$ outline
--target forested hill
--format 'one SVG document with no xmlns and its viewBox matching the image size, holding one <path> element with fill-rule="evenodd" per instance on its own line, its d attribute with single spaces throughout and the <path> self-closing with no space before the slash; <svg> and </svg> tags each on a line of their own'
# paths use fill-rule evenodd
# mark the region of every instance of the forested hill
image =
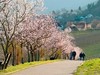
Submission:
<svg viewBox="0 0 100 75">
<path fill-rule="evenodd" d="M 87 5 L 87 10 L 86 8 L 83 12 L 82 10 L 82 15 L 84 16 L 88 14 L 92 14 L 94 17 L 100 17 L 100 0 L 98 0 L 98 1 Z M 100 18 L 99 18 L 99 19 L 100 19 Z"/>
<path fill-rule="evenodd" d="M 85 8 L 85 9 L 82 7 L 80 7 L 76 10 L 71 9 L 69 12 L 66 8 L 64 9 L 62 9 L 57 11 L 53 11 L 52 13 L 54 16 L 54 17 L 58 23 L 61 28 L 64 29 L 67 27 L 67 22 L 72 21 L 70 22 L 75 22 L 84 21 L 88 23 L 90 23 L 94 21 L 95 20 L 100 20 L 100 0 L 99 0 L 95 2 L 87 5 Z"/>
</svg>

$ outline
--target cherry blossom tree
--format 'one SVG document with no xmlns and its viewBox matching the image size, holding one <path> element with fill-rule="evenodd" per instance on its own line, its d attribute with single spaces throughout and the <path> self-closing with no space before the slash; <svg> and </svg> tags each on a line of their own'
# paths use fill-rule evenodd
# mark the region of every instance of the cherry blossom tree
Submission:
<svg viewBox="0 0 100 75">
<path fill-rule="evenodd" d="M 79 53 L 83 50 L 75 45 L 75 41 L 74 37 L 69 34 L 71 33 L 64 31 L 60 30 L 56 30 L 58 31 L 53 32 L 51 37 L 49 37 L 45 43 L 47 44 L 45 44 L 46 46 L 45 47 L 49 48 L 46 50 L 50 50 L 46 52 L 48 53 L 46 54 L 49 54 L 49 57 L 52 56 L 56 58 L 58 54 L 57 55 L 57 51 L 59 51 L 60 49 L 61 55 L 62 57 L 63 55 L 66 59 L 66 56 L 69 60 L 69 55 L 71 51 L 75 50 L 77 54 L 76 58 L 77 58 L 79 54 Z"/>
<path fill-rule="evenodd" d="M 70 33 L 65 33 L 65 32 L 61 30 L 57 30 L 56 32 L 52 33 L 52 36 L 48 39 L 46 45 L 47 43 L 48 48 L 49 48 L 53 49 L 51 48 L 54 48 L 51 53 L 50 56 L 55 56 L 57 51 L 60 50 L 62 50 L 59 52 L 61 52 L 64 53 L 62 52 L 66 53 L 67 51 L 67 54 L 69 50 L 70 51 L 73 46 L 74 48 L 74 43 L 73 42 L 74 38 L 73 37 L 68 34 Z M 47 49 L 49 50 L 51 49 L 49 49 Z"/>
<path fill-rule="evenodd" d="M 15 40 L 15 34 L 17 31 L 18 26 L 21 24 L 26 17 L 26 15 L 32 14 L 30 15 L 35 15 L 35 11 L 37 11 L 39 7 L 40 9 L 41 7 L 41 11 L 43 6 L 44 5 L 39 4 L 42 2 L 42 0 L 40 0 L 41 2 L 39 2 L 39 0 L 32 3 L 29 3 L 24 0 L 0 0 L 0 45 L 4 53 L 5 59 L 5 60 L 9 59 L 10 59 L 12 52 L 11 48 L 9 51 L 10 46 L 14 47 L 13 44 L 14 38 Z M 9 60 L 8 60 L 6 64 L 5 62 L 3 68 L 6 68 L 7 63 L 8 65 Z M 8 56 L 9 54 L 9 58 Z"/>
<path fill-rule="evenodd" d="M 66 29 L 63 32 L 65 38 L 68 38 L 68 39 L 63 39 L 67 41 L 64 44 L 63 46 L 64 53 L 67 57 L 69 59 L 70 53 L 71 51 L 75 51 L 76 52 L 76 59 L 78 59 L 79 57 L 80 52 L 82 52 L 82 49 L 80 47 L 76 46 L 76 44 L 75 44 L 75 38 L 72 35 L 69 35 L 70 33 L 68 31 L 66 31 Z M 70 39 L 68 40 L 68 39 Z M 65 46 L 64 45 L 65 45 Z"/>
<path fill-rule="evenodd" d="M 17 34 L 18 34 L 17 37 L 18 35 L 18 40 L 25 43 L 28 50 L 29 51 L 31 52 L 32 57 L 34 56 L 32 55 L 36 53 L 34 52 L 38 53 L 39 52 L 39 48 L 44 45 L 44 40 L 45 42 L 46 38 L 50 37 L 52 34 L 52 32 L 55 32 L 57 30 L 56 25 L 56 24 L 53 18 L 47 15 L 41 15 L 37 16 L 27 17 L 27 18 L 23 23 L 21 27 L 20 25 L 21 30 L 20 28 Z M 32 60 L 33 62 L 33 57 Z"/>
<path fill-rule="evenodd" d="M 45 54 L 46 57 L 47 55 L 47 58 L 51 56 L 55 56 L 57 51 L 60 50 L 61 50 L 62 53 L 64 51 L 66 53 L 70 52 L 75 46 L 73 42 L 74 38 L 71 36 L 70 36 L 69 32 L 67 32 L 60 30 L 57 28 L 57 24 L 55 20 L 50 16 L 46 15 L 41 15 L 37 16 L 33 16 L 29 17 L 29 15 L 27 18 L 20 27 L 18 31 L 20 31 L 17 33 L 18 35 L 17 34 L 18 38 L 16 39 L 22 42 L 24 42 L 24 45 L 26 42 L 26 46 L 29 52 L 28 53 L 30 52 L 31 54 L 32 62 L 33 60 L 33 55 L 35 55 L 35 52 L 39 54 L 40 47 L 41 48 L 42 48 L 46 49 Z"/>
<path fill-rule="evenodd" d="M 70 51 L 74 49 L 78 49 L 79 50 L 79 48 L 75 46 L 74 42 L 74 38 L 71 36 L 69 32 L 63 31 L 59 29 L 58 29 L 56 21 L 51 17 L 53 16 L 47 15 L 38 15 L 37 12 L 45 9 L 44 7 L 43 0 L 36 0 L 33 2 L 27 2 L 27 0 L 0 0 L 0 45 L 4 53 L 5 58 L 5 62 L 3 68 L 6 68 L 12 54 L 13 56 L 13 66 L 15 62 L 15 51 L 20 52 L 22 55 L 24 50 L 21 48 L 26 47 L 28 55 L 28 62 L 41 59 L 40 58 L 40 50 L 43 49 L 44 55 L 45 58 L 47 59 L 53 56 L 54 56 L 56 59 L 58 55 L 57 53 L 58 51 L 62 52 L 61 54 L 63 55 L 65 53 L 70 53 Z M 17 53 L 17 62 L 18 65 L 20 60 L 18 58 L 19 57 Z M 21 57 L 22 63 L 23 61 L 23 57 Z M 78 52 L 80 52 L 79 51 L 75 50 Z"/>
</svg>

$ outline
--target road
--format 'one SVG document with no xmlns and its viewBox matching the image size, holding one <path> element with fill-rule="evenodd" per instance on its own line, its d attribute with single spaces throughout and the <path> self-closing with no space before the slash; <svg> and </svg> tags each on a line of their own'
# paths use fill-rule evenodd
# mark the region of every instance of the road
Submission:
<svg viewBox="0 0 100 75">
<path fill-rule="evenodd" d="M 82 61 L 77 61 L 71 60 L 73 61 L 69 60 L 64 60 L 66 61 L 61 61 L 47 64 L 42 65 L 34 67 L 31 67 L 27 69 L 17 72 L 11 75 L 73 75 L 73 73 L 77 68 L 77 67 L 83 63 Z"/>
</svg>

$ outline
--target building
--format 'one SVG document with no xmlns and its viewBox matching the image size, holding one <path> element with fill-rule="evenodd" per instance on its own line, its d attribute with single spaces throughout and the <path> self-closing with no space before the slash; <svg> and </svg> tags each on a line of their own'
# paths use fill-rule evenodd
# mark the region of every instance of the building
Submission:
<svg viewBox="0 0 100 75">
<path fill-rule="evenodd" d="M 83 21 L 82 21 L 75 23 L 71 22 L 67 22 L 69 23 L 67 24 L 69 28 L 70 27 L 72 30 L 72 31 L 79 30 L 79 31 L 83 31 L 88 29 L 92 29 L 92 25 Z"/>
</svg>

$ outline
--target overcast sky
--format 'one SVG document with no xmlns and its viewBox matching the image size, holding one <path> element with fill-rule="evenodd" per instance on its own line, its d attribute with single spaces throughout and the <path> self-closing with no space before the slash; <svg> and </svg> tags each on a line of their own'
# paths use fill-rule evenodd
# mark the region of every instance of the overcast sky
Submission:
<svg viewBox="0 0 100 75">
<path fill-rule="evenodd" d="M 74 9 L 78 9 L 79 6 L 84 7 L 88 4 L 91 3 L 95 2 L 96 1 L 98 0 L 44 0 L 45 3 L 44 3 L 47 8 L 45 11 L 47 12 L 50 11 L 55 10 L 59 10 L 63 8 L 66 8 L 67 10 Z"/>
</svg>

